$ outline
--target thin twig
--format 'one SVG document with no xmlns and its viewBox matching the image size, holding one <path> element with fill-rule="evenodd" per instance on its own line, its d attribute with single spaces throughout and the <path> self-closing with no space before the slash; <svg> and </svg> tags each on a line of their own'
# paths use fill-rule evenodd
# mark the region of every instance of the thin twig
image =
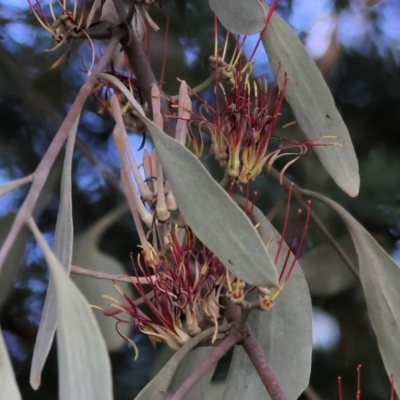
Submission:
<svg viewBox="0 0 400 400">
<path fill-rule="evenodd" d="M 225 355 L 227 351 L 231 348 L 243 338 L 241 333 L 237 329 L 232 329 L 228 335 L 213 351 L 209 356 L 189 377 L 172 396 L 170 400 L 183 400 L 190 391 L 203 377 L 211 368 L 215 366 L 220 359 Z"/>
<path fill-rule="evenodd" d="M 214 75 L 210 75 L 207 79 L 195 87 L 193 88 L 189 88 L 189 96 L 191 97 L 195 95 L 200 93 L 209 87 L 215 80 L 215 79 Z M 179 99 L 179 95 L 174 95 L 170 97 L 172 101 L 177 102 Z"/>
<path fill-rule="evenodd" d="M 257 340 L 248 326 L 247 327 L 247 338 L 245 338 L 241 344 L 249 357 L 255 368 L 268 393 L 272 400 L 287 400 L 287 398 L 268 361 L 264 353 Z M 227 299 L 222 299 L 226 312 L 226 317 L 237 321 L 240 317 L 240 308 Z"/>
<path fill-rule="evenodd" d="M 360 279 L 359 273 L 357 268 L 330 233 L 325 227 L 323 223 L 315 213 L 311 211 L 311 217 L 312 219 L 327 238 L 338 254 L 342 260 L 352 273 L 359 283 Z M 280 172 L 273 168 L 272 168 L 266 172 L 272 176 L 276 179 L 280 181 L 282 178 L 282 185 L 288 189 L 293 183 L 293 194 L 297 200 L 302 206 L 306 208 L 307 204 L 303 196 L 306 191 L 299 186 L 294 184 L 294 183 L 284 176 L 282 176 Z"/>
<path fill-rule="evenodd" d="M 113 32 L 111 39 L 103 55 L 99 61 L 93 73 L 81 88 L 67 115 L 38 166 L 33 174 L 33 182 L 25 199 L 16 216 L 10 231 L 0 251 L 0 270 L 20 230 L 30 216 L 31 217 L 33 209 L 37 201 L 45 183 L 56 158 L 60 151 L 73 125 L 79 117 L 87 98 L 91 95 L 94 88 L 98 83 L 97 74 L 103 71 L 111 60 L 117 46 L 124 34 L 124 32 L 117 27 Z"/>
<path fill-rule="evenodd" d="M 103 280 L 118 281 L 132 283 L 137 283 L 142 285 L 145 284 L 154 284 L 157 279 L 157 277 L 153 275 L 148 277 L 137 277 L 122 275 L 118 275 L 106 273 L 98 271 L 91 270 L 80 267 L 79 266 L 71 265 L 71 269 L 70 273 L 72 274 L 90 277 Z"/>
</svg>

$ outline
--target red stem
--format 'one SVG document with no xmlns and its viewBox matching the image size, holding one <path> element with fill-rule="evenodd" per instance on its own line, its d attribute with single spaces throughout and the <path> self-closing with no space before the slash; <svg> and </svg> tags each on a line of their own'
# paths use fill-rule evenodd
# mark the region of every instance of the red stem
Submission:
<svg viewBox="0 0 400 400">
<path fill-rule="evenodd" d="M 247 326 L 248 337 L 241 343 L 243 347 L 253 364 L 271 399 L 272 400 L 288 400 L 269 363 L 260 345 L 249 327 Z M 240 319 L 240 311 L 239 307 L 235 305 L 227 299 L 223 299 L 223 305 L 226 310 L 226 316 L 228 320 L 232 319 L 236 321 Z"/>
</svg>

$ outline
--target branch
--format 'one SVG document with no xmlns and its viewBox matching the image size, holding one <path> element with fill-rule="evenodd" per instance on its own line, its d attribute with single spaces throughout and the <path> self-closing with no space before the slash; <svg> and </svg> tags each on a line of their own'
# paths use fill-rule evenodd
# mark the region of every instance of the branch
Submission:
<svg viewBox="0 0 400 400">
<path fill-rule="evenodd" d="M 98 83 L 97 74 L 105 69 L 107 65 L 110 61 L 119 42 L 125 33 L 117 27 L 113 32 L 111 39 L 103 55 L 99 61 L 93 73 L 81 88 L 67 115 L 38 166 L 33 174 L 33 182 L 27 196 L 24 201 L 16 216 L 10 231 L 0 251 L 0 271 L 9 252 L 18 234 L 28 218 L 30 217 L 56 158 L 60 151 L 74 123 L 79 117 L 87 98 L 91 95 L 94 88 Z"/>
<path fill-rule="evenodd" d="M 132 283 L 138 283 L 142 285 L 145 284 L 155 284 L 157 277 L 154 275 L 147 277 L 135 277 L 123 275 L 118 275 L 106 273 L 98 271 L 91 270 L 80 267 L 79 266 L 71 265 L 70 273 L 77 275 L 90 277 L 98 279 L 106 280 L 117 281 Z"/>
<path fill-rule="evenodd" d="M 247 327 L 247 337 L 241 344 L 252 362 L 259 376 L 272 400 L 288 400 L 269 363 L 264 353 L 257 340 L 248 326 Z M 239 320 L 240 316 L 240 308 L 227 299 L 223 299 L 223 305 L 226 310 L 226 315 L 228 319 Z"/>
<path fill-rule="evenodd" d="M 128 34 L 122 38 L 121 43 L 123 49 L 126 55 L 137 81 L 137 83 L 143 95 L 149 109 L 152 110 L 152 98 L 151 91 L 153 84 L 156 84 L 160 90 L 161 96 L 161 114 L 163 115 L 164 125 L 164 132 L 168 134 L 169 136 L 174 137 L 175 133 L 176 119 L 165 117 L 168 113 L 170 101 L 169 96 L 162 91 L 144 52 L 142 45 L 130 23 L 126 20 L 131 16 L 125 12 L 125 8 L 121 0 L 114 0 L 115 7 L 120 18 L 125 21 L 123 26 L 127 31 Z M 150 117 L 152 120 L 152 115 Z"/>
<path fill-rule="evenodd" d="M 190 391 L 202 378 L 226 353 L 232 347 L 241 340 L 243 339 L 243 335 L 238 330 L 233 328 L 225 339 L 220 343 L 206 360 L 197 368 L 172 396 L 170 400 L 183 400 Z"/>
</svg>

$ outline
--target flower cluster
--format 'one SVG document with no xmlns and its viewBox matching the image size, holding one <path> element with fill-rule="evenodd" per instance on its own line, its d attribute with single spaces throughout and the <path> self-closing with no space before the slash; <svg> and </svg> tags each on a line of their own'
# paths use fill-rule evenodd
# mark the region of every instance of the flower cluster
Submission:
<svg viewBox="0 0 400 400">
<path fill-rule="evenodd" d="M 204 246 L 197 243 L 193 234 L 189 227 L 180 228 L 176 226 L 167 233 L 166 243 L 158 254 L 154 251 L 150 256 L 143 250 L 138 256 L 136 260 L 132 259 L 133 268 L 136 279 L 132 277 L 132 282 L 140 296 L 140 303 L 147 306 L 147 313 L 143 312 L 137 303 L 131 299 L 117 286 L 127 303 L 124 304 L 114 299 L 112 306 L 128 315 L 131 319 L 127 321 L 114 315 L 120 322 L 127 322 L 136 326 L 139 331 L 147 335 L 154 345 L 160 341 L 167 343 L 171 348 L 178 350 L 190 337 L 214 325 L 215 329 L 214 341 L 218 336 L 218 327 L 221 321 L 220 306 L 219 300 L 225 276 L 224 268 L 218 259 Z"/>
<path fill-rule="evenodd" d="M 205 103 L 200 117 L 203 130 L 211 136 L 211 151 L 216 159 L 225 170 L 226 174 L 232 181 L 245 184 L 254 179 L 260 174 L 265 164 L 269 169 L 278 158 L 290 156 L 290 160 L 286 164 L 282 172 L 307 151 L 307 147 L 318 145 L 317 141 L 309 141 L 299 142 L 278 137 L 274 134 L 289 81 L 288 77 L 280 71 L 280 65 L 276 73 L 272 85 L 268 89 L 266 79 L 251 79 L 252 65 L 251 59 L 244 63 L 241 52 L 245 39 L 236 41 L 236 46 L 231 60 L 228 64 L 224 59 L 226 52 L 229 34 L 227 34 L 223 55 L 219 57 L 219 50 L 216 44 L 215 54 L 209 58 L 214 73 L 215 83 L 214 89 L 215 97 L 213 109 Z M 219 107 L 221 102 L 219 97 L 222 92 L 223 98 L 223 108 Z M 280 88 L 277 81 L 282 81 Z"/>
</svg>

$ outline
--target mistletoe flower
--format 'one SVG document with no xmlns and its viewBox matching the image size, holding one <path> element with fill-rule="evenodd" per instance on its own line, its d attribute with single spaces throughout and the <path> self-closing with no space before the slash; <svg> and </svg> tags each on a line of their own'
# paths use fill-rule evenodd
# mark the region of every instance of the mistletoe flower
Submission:
<svg viewBox="0 0 400 400">
<path fill-rule="evenodd" d="M 219 260 L 204 246 L 198 251 L 192 231 L 186 226 L 184 230 L 176 228 L 169 231 L 167 235 L 168 241 L 157 255 L 149 257 L 143 250 L 138 256 L 136 261 L 132 260 L 133 267 L 136 279 L 132 278 L 132 282 L 141 297 L 139 302 L 134 301 L 116 284 L 117 289 L 123 297 L 126 302 L 120 302 L 113 298 L 107 297 L 114 302 L 112 306 L 128 315 L 131 319 L 125 320 L 109 313 L 121 323 L 131 323 L 141 332 L 149 337 L 154 346 L 159 341 L 167 343 L 172 349 L 177 350 L 193 336 L 210 327 L 215 326 L 214 341 L 217 337 L 220 319 L 219 310 L 219 299 L 224 278 L 223 268 Z M 139 308 L 140 304 L 144 304 L 148 307 L 146 313 Z M 177 239 L 183 235 L 185 240 Z"/>
</svg>

